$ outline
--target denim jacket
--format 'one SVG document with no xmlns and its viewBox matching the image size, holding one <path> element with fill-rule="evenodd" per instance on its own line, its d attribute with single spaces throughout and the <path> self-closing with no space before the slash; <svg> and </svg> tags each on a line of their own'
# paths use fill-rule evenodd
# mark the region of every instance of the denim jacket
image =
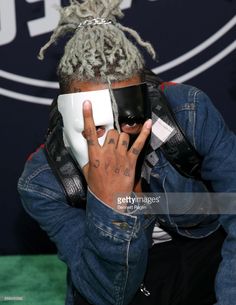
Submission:
<svg viewBox="0 0 236 305">
<path fill-rule="evenodd" d="M 236 295 L 236 215 L 223 215 L 219 217 L 212 215 L 188 215 L 184 213 L 174 216 L 168 214 L 168 206 L 164 215 L 141 215 L 120 213 L 109 207 L 88 190 L 86 211 L 81 209 L 75 208 L 67 204 L 63 189 L 54 176 L 45 156 L 44 149 L 40 148 L 26 163 L 24 170 L 18 184 L 18 188 L 25 209 L 40 225 L 57 247 L 59 258 L 67 264 L 69 272 L 66 305 L 73 305 L 72 281 L 75 288 L 93 305 L 124 305 L 129 303 L 142 282 L 146 267 L 148 249 L 151 245 L 153 227 L 156 220 L 165 228 L 191 238 L 201 238 L 212 233 L 222 224 L 228 235 L 223 245 L 222 252 L 223 258 L 216 277 L 216 285 L 217 305 L 231 305 L 235 303 Z M 185 134 L 196 149 L 203 158 L 202 169 L 201 173 L 204 180 L 210 182 L 215 192 L 236 192 L 236 137 L 225 125 L 224 121 L 207 96 L 201 91 L 193 87 L 181 84 L 174 85 L 164 85 L 164 93 L 172 107 L 177 119 Z M 157 158 L 148 178 L 150 192 L 202 192 L 206 191 L 204 184 L 199 181 L 183 177 L 174 169 L 161 152 L 156 150 Z M 189 210 L 184 206 L 183 211 Z"/>
</svg>

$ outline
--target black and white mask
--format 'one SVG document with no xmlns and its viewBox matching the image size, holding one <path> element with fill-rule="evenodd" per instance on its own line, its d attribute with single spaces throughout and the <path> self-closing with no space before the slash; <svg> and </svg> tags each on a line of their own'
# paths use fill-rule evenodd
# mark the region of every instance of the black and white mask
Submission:
<svg viewBox="0 0 236 305">
<path fill-rule="evenodd" d="M 104 143 L 108 130 L 115 128 L 114 119 L 114 115 L 112 99 L 109 89 L 102 90 L 92 91 L 74 93 L 59 95 L 58 100 L 58 109 L 62 116 L 63 120 L 63 134 L 65 146 L 69 148 L 82 169 L 89 161 L 88 154 L 87 142 L 83 135 L 84 126 L 83 111 L 83 104 L 85 100 L 89 100 L 91 102 L 93 110 L 93 116 L 96 128 L 102 126 L 105 130 L 105 133 L 100 137 L 98 139 L 100 146 Z M 148 100 L 147 87 L 145 83 L 137 85 L 113 89 L 112 90 L 118 110 L 118 121 L 121 131 L 123 125 L 133 126 L 135 124 L 143 124 L 147 119 L 151 117 L 151 108 Z M 130 147 L 133 143 L 139 134 L 130 134 Z"/>
</svg>

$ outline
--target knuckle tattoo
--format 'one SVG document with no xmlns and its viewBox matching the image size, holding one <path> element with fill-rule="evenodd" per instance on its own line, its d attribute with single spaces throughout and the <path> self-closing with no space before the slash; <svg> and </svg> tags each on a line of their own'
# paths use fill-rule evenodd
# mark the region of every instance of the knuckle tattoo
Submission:
<svg viewBox="0 0 236 305">
<path fill-rule="evenodd" d="M 124 172 L 124 176 L 130 177 L 130 172 L 129 168 L 126 168 Z"/>
<path fill-rule="evenodd" d="M 139 155 L 140 151 L 139 149 L 135 148 L 134 149 L 133 147 L 132 152 L 134 155 Z"/>
<path fill-rule="evenodd" d="M 108 142 L 108 144 L 115 144 L 115 142 L 114 138 L 110 138 Z"/>
<path fill-rule="evenodd" d="M 128 148 L 128 141 L 124 141 L 126 140 L 122 141 L 122 146 L 126 146 L 124 147 Z"/>
</svg>

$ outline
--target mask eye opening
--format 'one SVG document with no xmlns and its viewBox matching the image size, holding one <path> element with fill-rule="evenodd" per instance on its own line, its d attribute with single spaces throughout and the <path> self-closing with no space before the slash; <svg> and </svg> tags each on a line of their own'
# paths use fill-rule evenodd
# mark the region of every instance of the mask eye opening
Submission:
<svg viewBox="0 0 236 305">
<path fill-rule="evenodd" d="M 97 138 L 98 138 L 102 137 L 105 133 L 106 131 L 106 127 L 102 125 L 98 126 L 94 126 L 96 127 Z M 84 131 L 82 131 L 82 134 L 85 139 L 86 139 L 86 137 Z"/>
</svg>

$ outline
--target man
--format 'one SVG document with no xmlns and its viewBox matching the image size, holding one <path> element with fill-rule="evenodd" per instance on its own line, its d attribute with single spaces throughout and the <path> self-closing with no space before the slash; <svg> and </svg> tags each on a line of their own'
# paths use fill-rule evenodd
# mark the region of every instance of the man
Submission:
<svg viewBox="0 0 236 305">
<path fill-rule="evenodd" d="M 40 149 L 28 160 L 18 185 L 24 207 L 31 216 L 36 219 L 57 246 L 59 256 L 68 266 L 68 288 L 66 304 L 92 304 L 96 305 L 121 304 L 174 304 L 185 305 L 204 304 L 231 305 L 235 303 L 236 289 L 236 220 L 234 214 L 218 217 L 214 215 L 189 213 L 193 206 L 192 202 L 183 203 L 178 201 L 174 203 L 179 212 L 174 215 L 170 213 L 167 199 L 163 207 L 165 213 L 148 215 L 129 210 L 125 203 L 121 211 L 114 198 L 118 194 L 126 194 L 134 199 L 136 193 L 147 192 L 164 193 L 168 198 L 168 193 L 179 192 L 207 192 L 206 185 L 210 183 L 215 192 L 236 192 L 235 166 L 236 138 L 226 127 L 221 117 L 205 94 L 197 89 L 186 85 L 162 84 L 162 88 L 186 136 L 202 157 L 201 177 L 205 182 L 184 177 L 168 162 L 163 153 L 156 145 L 159 134 L 153 127 L 150 141 L 151 126 L 159 122 L 154 114 L 150 123 L 150 103 L 156 99 L 157 90 L 149 84 L 147 93 L 145 89 L 144 62 L 139 51 L 124 34 L 125 30 L 154 56 L 151 45 L 142 41 L 136 32 L 123 26 L 115 20 L 122 15 L 119 6 L 121 1 L 86 0 L 81 4 L 71 0 L 71 5 L 61 10 L 61 19 L 49 42 L 39 53 L 42 58 L 44 50 L 60 36 L 69 32 L 73 35 L 67 44 L 58 69 L 61 92 L 57 102 L 62 119 L 55 128 L 59 133 L 50 132 L 45 147 Z M 82 201 L 80 190 L 82 183 L 81 171 L 87 182 L 86 209 L 71 206 L 69 201 L 74 185 L 79 186 L 76 195 Z M 68 176 L 58 176 L 51 162 L 53 153 L 56 155 L 55 164 L 60 163 L 67 152 L 73 160 L 60 168 L 60 174 Z M 167 232 L 167 242 L 154 244 L 159 240 L 155 234 L 159 226 Z M 55 148 L 51 150 L 48 142 L 56 140 L 64 143 L 60 155 Z M 67 186 L 72 176 L 75 182 L 66 194 Z M 79 105 L 83 105 L 83 113 L 78 121 Z M 219 224 L 221 223 L 228 235 L 225 241 L 225 234 Z M 214 296 L 214 281 L 216 273 L 216 294 Z M 223 241 L 222 262 L 220 253 Z M 105 120 L 98 124 L 100 116 Z"/>
</svg>

